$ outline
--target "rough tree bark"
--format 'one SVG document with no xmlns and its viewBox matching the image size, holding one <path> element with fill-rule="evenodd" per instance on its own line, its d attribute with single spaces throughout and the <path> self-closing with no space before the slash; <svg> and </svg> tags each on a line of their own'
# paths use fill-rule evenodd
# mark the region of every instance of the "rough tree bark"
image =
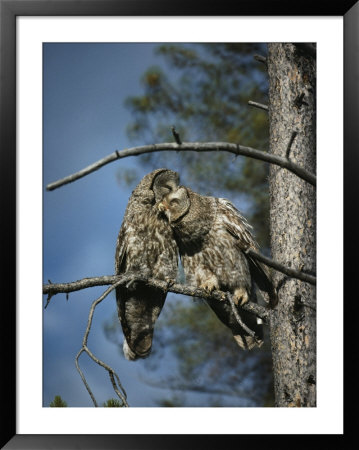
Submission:
<svg viewBox="0 0 359 450">
<path fill-rule="evenodd" d="M 276 407 L 316 407 L 316 291 L 314 285 L 274 272 L 274 280 L 278 289 L 279 302 L 270 320 L 270 330 L 272 348 Z M 276 155 L 285 156 L 315 174 L 316 166 L 316 69 L 315 58 L 298 45 L 273 43 L 268 45 L 269 103 L 270 143 L 270 152 Z M 271 165 L 270 170 L 270 197 L 271 245 L 273 259 L 287 266 L 314 273 L 316 269 L 316 193 L 314 187 L 287 170 Z"/>
</svg>

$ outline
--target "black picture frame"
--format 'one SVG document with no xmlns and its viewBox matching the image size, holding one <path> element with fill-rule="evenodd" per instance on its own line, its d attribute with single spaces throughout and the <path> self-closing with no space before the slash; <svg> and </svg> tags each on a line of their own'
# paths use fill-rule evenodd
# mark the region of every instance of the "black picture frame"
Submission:
<svg viewBox="0 0 359 450">
<path fill-rule="evenodd" d="M 269 436 L 258 435 L 108 435 L 16 435 L 16 221 L 16 16 L 247 16 L 251 15 L 260 16 L 344 16 L 344 180 L 345 233 L 349 238 L 345 240 L 345 256 L 347 260 L 356 243 L 359 225 L 355 212 L 355 182 L 359 165 L 358 147 L 359 119 L 358 105 L 359 93 L 359 4 L 356 0 L 336 2 L 312 1 L 304 0 L 300 2 L 272 1 L 208 2 L 204 5 L 197 2 L 158 0 L 0 0 L 0 48 L 1 52 L 0 67 L 1 74 L 0 109 L 0 152 L 2 223 L 1 253 L 5 262 L 2 272 L 2 324 L 1 328 L 2 394 L 1 448 L 12 449 L 31 449 L 67 448 L 102 449 L 106 448 L 141 449 L 196 448 L 204 444 L 203 440 L 207 438 L 206 446 L 225 445 L 264 444 Z M 355 314 L 347 304 L 345 312 L 347 334 L 346 343 L 354 342 Z M 349 294 L 355 277 L 348 264 L 344 277 L 345 294 Z M 347 346 L 345 350 L 346 364 L 354 360 Z M 354 419 L 345 422 L 345 434 L 351 431 Z M 299 442 L 307 436 L 298 435 Z"/>
</svg>

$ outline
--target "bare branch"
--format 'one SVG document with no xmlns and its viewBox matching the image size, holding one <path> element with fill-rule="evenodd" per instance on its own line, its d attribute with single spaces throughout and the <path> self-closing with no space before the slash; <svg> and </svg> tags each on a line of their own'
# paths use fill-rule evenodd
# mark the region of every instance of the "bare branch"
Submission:
<svg viewBox="0 0 359 450">
<path fill-rule="evenodd" d="M 108 371 L 109 375 L 113 388 L 117 395 L 122 401 L 122 405 L 128 407 L 127 396 L 118 376 L 114 370 L 104 362 L 100 360 L 91 352 L 87 346 L 88 337 L 90 332 L 94 312 L 97 305 L 102 302 L 105 297 L 120 284 L 125 281 L 122 280 L 115 282 L 97 299 L 92 303 L 88 317 L 88 321 L 85 333 L 83 339 L 82 346 L 80 350 L 76 356 L 75 361 L 76 367 L 86 387 L 96 408 L 98 405 L 94 396 L 79 366 L 78 360 L 80 356 L 85 351 L 91 359 L 99 365 L 106 369 Z"/>
<path fill-rule="evenodd" d="M 248 105 L 253 106 L 260 109 L 267 111 L 269 110 L 269 109 L 268 105 L 263 104 L 256 102 L 252 101 L 248 101 Z"/>
<path fill-rule="evenodd" d="M 48 294 L 47 306 L 51 297 L 59 293 L 67 293 L 85 289 L 90 287 L 108 285 L 115 283 L 122 284 L 135 281 L 142 281 L 166 291 L 196 297 L 204 298 L 207 300 L 222 300 L 225 294 L 221 291 L 214 291 L 210 294 L 205 290 L 195 287 L 181 284 L 171 283 L 156 279 L 145 277 L 138 273 L 126 273 L 128 274 L 86 278 L 74 282 L 43 285 L 43 294 Z M 282 273 L 294 278 L 296 278 L 314 285 L 316 284 L 316 277 L 296 269 L 289 268 L 257 252 L 250 248 L 243 249 L 247 254 Z M 264 312 L 260 310 L 256 311 L 256 305 L 243 308 L 258 315 L 259 317 L 266 319 L 267 314 L 262 317 Z"/>
<path fill-rule="evenodd" d="M 54 295 L 60 293 L 66 293 L 73 292 L 84 289 L 96 286 L 102 286 L 109 285 L 121 280 L 125 282 L 129 281 L 133 279 L 133 274 L 125 274 L 127 275 L 115 276 L 107 276 L 88 278 L 84 278 L 80 280 L 68 283 L 61 283 L 53 284 L 55 283 L 48 284 L 43 286 L 43 294 L 49 294 Z"/>
<path fill-rule="evenodd" d="M 72 283 L 50 284 L 43 286 L 43 293 L 47 294 L 51 293 L 52 296 L 57 294 L 75 291 L 99 285 L 116 285 L 125 284 L 131 281 L 140 281 L 145 282 L 149 285 L 160 288 L 165 291 L 196 297 L 203 298 L 209 303 L 216 301 L 222 301 L 227 296 L 231 294 L 220 291 L 214 291 L 210 294 L 203 289 L 187 285 L 172 283 L 156 279 L 144 277 L 137 273 L 130 273 L 132 274 L 107 276 L 91 278 L 86 278 Z M 261 306 L 255 303 L 248 302 L 241 308 L 256 315 L 265 321 L 268 319 L 269 312 L 267 308 Z"/>
<path fill-rule="evenodd" d="M 293 145 L 294 140 L 296 137 L 298 133 L 297 131 L 293 131 L 289 142 L 286 151 L 286 158 L 289 159 L 289 157 L 292 145 Z"/>
<path fill-rule="evenodd" d="M 289 268 L 255 251 L 250 248 L 244 250 L 247 254 L 258 260 L 282 273 L 283 273 L 293 278 L 299 279 L 299 280 L 307 282 L 313 285 L 316 285 L 316 277 L 296 269 Z"/>
<path fill-rule="evenodd" d="M 204 143 L 196 142 L 194 143 L 183 143 L 180 145 L 176 143 L 165 143 L 148 145 L 130 148 L 115 152 L 77 172 L 64 178 L 47 185 L 46 189 L 50 191 L 81 178 L 116 160 L 131 156 L 137 156 L 143 154 L 164 151 L 185 151 L 212 152 L 225 151 L 236 155 L 240 155 L 249 157 L 277 165 L 290 171 L 314 186 L 316 185 L 316 176 L 302 167 L 284 157 L 268 153 L 264 151 L 239 145 L 240 144 L 221 142 L 210 142 Z"/>
<path fill-rule="evenodd" d="M 83 373 L 79 365 L 79 364 L 78 360 L 81 354 L 85 351 L 84 348 L 81 348 L 77 355 L 76 354 L 75 363 L 76 367 L 85 386 L 93 402 L 95 407 L 99 407 L 98 406 L 97 402 L 91 390 Z"/>
<path fill-rule="evenodd" d="M 88 354 L 93 361 L 107 370 L 109 374 L 110 380 L 112 384 L 113 388 L 117 395 L 122 401 L 123 406 L 129 407 L 127 406 L 129 406 L 127 402 L 127 395 L 120 381 L 120 379 L 116 373 L 112 368 L 102 361 L 95 356 L 88 348 L 89 347 L 83 347 L 84 351 Z"/>
<path fill-rule="evenodd" d="M 261 55 L 257 54 L 256 54 L 253 56 L 255 60 L 264 64 L 267 66 L 267 58 Z"/>
<path fill-rule="evenodd" d="M 227 294 L 227 298 L 230 304 L 235 317 L 240 326 L 251 336 L 253 337 L 255 341 L 256 341 L 259 345 L 260 341 L 255 334 L 256 333 L 252 330 L 242 321 L 240 316 L 238 312 L 232 296 Z"/>
</svg>

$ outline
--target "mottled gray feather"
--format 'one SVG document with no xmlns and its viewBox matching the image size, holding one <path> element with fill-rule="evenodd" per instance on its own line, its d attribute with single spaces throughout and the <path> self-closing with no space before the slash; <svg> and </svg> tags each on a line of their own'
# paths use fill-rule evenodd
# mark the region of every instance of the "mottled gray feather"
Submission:
<svg viewBox="0 0 359 450">
<path fill-rule="evenodd" d="M 230 292 L 236 296 L 240 296 L 238 300 L 249 299 L 256 302 L 255 282 L 262 286 L 271 283 L 266 271 L 243 251 L 248 247 L 259 249 L 251 232 L 251 227 L 246 220 L 233 204 L 226 199 L 203 196 L 187 188 L 181 187 L 176 191 L 165 196 L 161 204 L 161 210 L 166 214 L 174 232 L 186 278 L 188 284 L 211 290 L 216 289 Z M 243 310 L 238 310 L 242 320 L 250 329 L 256 333 L 257 341 L 238 324 L 228 300 L 208 303 L 217 316 L 232 332 L 235 339 L 239 346 L 249 349 L 261 344 L 263 333 L 262 325 L 258 324 L 255 316 Z"/>
<path fill-rule="evenodd" d="M 177 272 L 177 246 L 173 236 L 173 231 L 156 206 L 156 202 L 178 184 L 178 173 L 165 169 L 157 169 L 144 177 L 132 193 L 127 206 L 117 241 L 115 259 L 115 274 L 138 272 L 143 276 L 156 278 L 162 280 L 175 279 Z M 125 338 L 123 350 L 127 359 L 133 360 L 146 357 L 150 354 L 155 323 L 165 302 L 166 292 L 149 286 L 143 282 L 135 282 L 128 285 L 122 285 L 116 289 L 116 296 L 118 315 Z M 169 183 L 170 187 L 163 187 Z M 156 192 L 155 196 L 154 185 Z"/>
</svg>

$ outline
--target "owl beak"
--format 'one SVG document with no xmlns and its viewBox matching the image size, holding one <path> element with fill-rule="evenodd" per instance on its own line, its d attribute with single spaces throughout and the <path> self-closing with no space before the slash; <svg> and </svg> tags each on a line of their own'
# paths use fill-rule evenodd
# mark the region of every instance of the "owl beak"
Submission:
<svg viewBox="0 0 359 450">
<path fill-rule="evenodd" d="M 166 204 L 164 202 L 160 202 L 157 206 L 159 210 L 159 211 L 164 212 L 168 209 Z"/>
</svg>

